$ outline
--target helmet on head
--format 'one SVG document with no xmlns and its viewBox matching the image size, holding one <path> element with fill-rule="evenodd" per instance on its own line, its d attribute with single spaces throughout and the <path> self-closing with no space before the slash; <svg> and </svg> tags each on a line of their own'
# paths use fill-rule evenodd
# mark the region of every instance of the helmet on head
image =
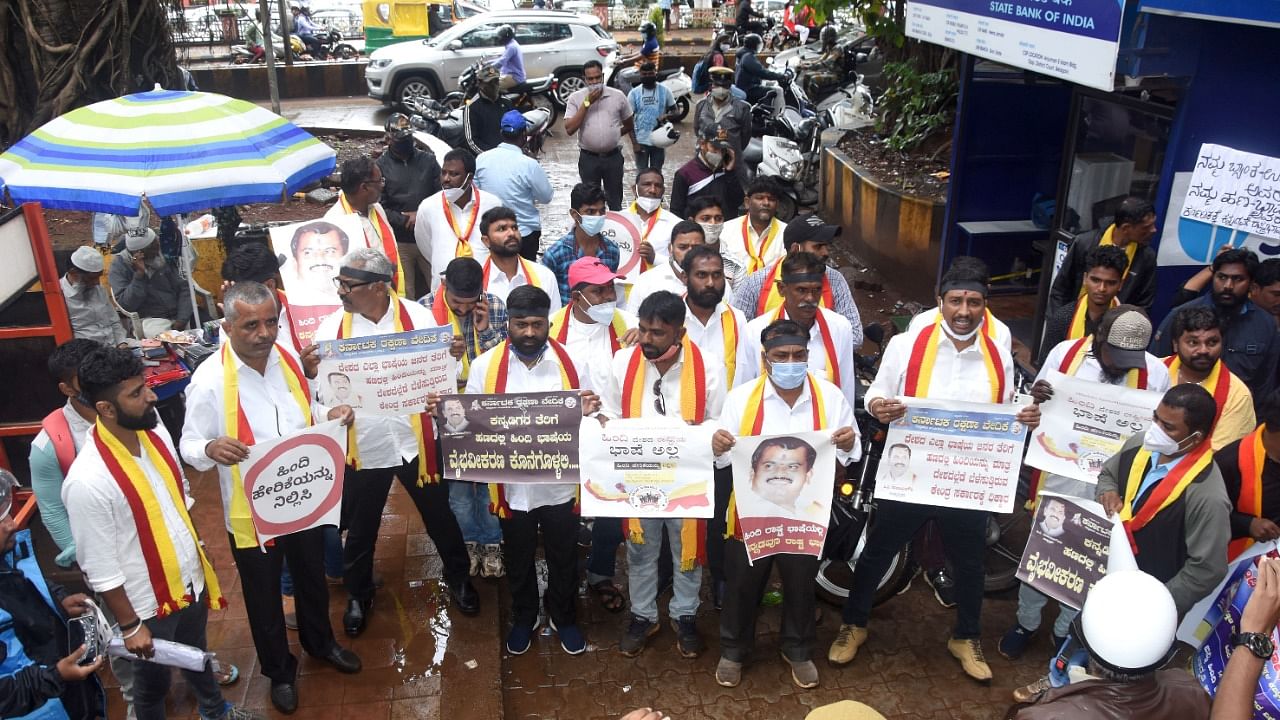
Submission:
<svg viewBox="0 0 1280 720">
<path fill-rule="evenodd" d="M 397 112 L 390 115 L 385 124 L 385 132 L 393 138 L 402 138 L 412 134 L 413 127 L 409 117 L 402 113 Z"/>
<path fill-rule="evenodd" d="M 762 39 L 760 35 L 755 33 L 749 33 L 742 40 L 743 46 L 752 51 L 758 51 L 762 44 Z"/>
<path fill-rule="evenodd" d="M 503 43 L 508 42 L 514 38 L 514 28 L 508 24 L 504 24 L 497 29 L 497 38 Z"/>
<path fill-rule="evenodd" d="M 485 64 L 479 67 L 476 71 L 476 81 L 480 84 L 485 84 L 500 81 L 500 71 L 495 65 Z"/>
<path fill-rule="evenodd" d="M 831 24 L 823 27 L 820 33 L 820 40 L 823 45 L 830 43 L 835 43 L 838 36 L 836 29 Z"/>
<path fill-rule="evenodd" d="M 649 145 L 660 148 L 666 148 L 671 146 L 678 141 L 680 134 L 671 122 L 666 122 L 654 129 L 650 135 Z"/>
<path fill-rule="evenodd" d="M 640 25 L 638 29 L 640 33 L 646 37 L 651 37 L 656 36 L 657 27 L 653 22 L 646 21 Z"/>
<path fill-rule="evenodd" d="M 1083 609 L 1078 619 L 1078 636 L 1095 662 L 1112 671 L 1130 675 L 1144 674 L 1156 670 L 1167 661 L 1174 641 L 1178 622 L 1177 611 L 1173 598 L 1165 585 L 1151 575 L 1136 570 L 1112 570 L 1087 593 Z"/>
</svg>

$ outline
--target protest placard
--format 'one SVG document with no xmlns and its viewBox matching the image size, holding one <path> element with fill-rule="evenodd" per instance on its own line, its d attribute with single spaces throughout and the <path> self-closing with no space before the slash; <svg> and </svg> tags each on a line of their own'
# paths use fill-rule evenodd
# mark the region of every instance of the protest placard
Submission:
<svg viewBox="0 0 1280 720">
<path fill-rule="evenodd" d="M 605 428 L 592 421 L 584 422 L 579 436 L 583 515 L 591 517 L 628 517 L 711 518 L 714 508 L 713 455 L 710 441 L 715 429 L 712 425 L 693 426 L 673 418 L 611 419 Z"/>
<path fill-rule="evenodd" d="M 347 431 L 337 419 L 283 437 L 251 445 L 248 459 L 241 463 L 243 487 L 257 532 L 261 541 L 323 525 L 338 525 L 340 515 L 346 452 Z"/>
<path fill-rule="evenodd" d="M 1115 454 L 1130 436 L 1144 431 L 1162 397 L 1161 393 L 1081 380 L 1053 370 L 1046 378 L 1053 387 L 1053 397 L 1041 405 L 1041 422 L 1032 433 L 1032 439 L 1025 458 L 1027 464 L 1045 471 L 1094 484 L 1105 460 Z"/>
<path fill-rule="evenodd" d="M 835 451 L 828 432 L 813 431 L 781 435 L 739 436 L 731 452 L 736 513 L 750 562 L 776 554 L 800 554 L 821 556 L 830 518 L 836 466 Z"/>
<path fill-rule="evenodd" d="M 352 238 L 357 241 L 355 247 L 364 247 L 363 229 L 358 215 L 349 216 L 313 220 L 270 228 L 269 235 L 274 253 L 284 260 L 280 272 L 289 306 L 289 316 L 299 340 L 304 347 L 310 343 L 321 320 L 341 307 L 334 281 L 339 271 L 340 260 L 353 247 Z"/>
<path fill-rule="evenodd" d="M 904 417 L 890 425 L 876 479 L 876 498 L 906 502 L 1005 513 L 1012 511 L 1016 496 L 1021 448 L 1026 432 L 1026 427 L 1015 419 L 1020 407 L 1010 405 L 902 398 L 908 406 Z"/>
<path fill-rule="evenodd" d="M 1230 603 L 1233 587 L 1239 580 L 1242 565 L 1255 565 L 1259 556 L 1280 557 L 1276 540 L 1252 545 L 1229 563 L 1226 576 L 1214 590 L 1190 608 L 1180 623 L 1177 632 L 1177 638 L 1191 646 L 1198 648 L 1222 621 Z"/>
<path fill-rule="evenodd" d="M 320 362 L 317 378 L 319 396 L 322 403 L 329 406 L 348 405 L 365 415 L 400 416 L 424 412 L 429 393 L 456 392 L 456 361 L 449 352 L 453 333 L 448 326 L 403 332 L 318 342 Z"/>
<path fill-rule="evenodd" d="M 1091 501 L 1050 493 L 1041 493 L 1031 530 L 1016 573 L 1018 579 L 1044 594 L 1076 609 L 1080 609 L 1088 592 L 1106 573 L 1112 524 L 1101 505 Z"/>
<path fill-rule="evenodd" d="M 1181 217 L 1269 238 L 1280 238 L 1280 158 L 1266 156 L 1205 142 L 1200 149 L 1181 211 Z"/>
<path fill-rule="evenodd" d="M 618 273 L 624 276 L 621 282 L 629 284 L 634 283 L 642 272 L 643 262 L 638 252 L 641 239 L 640 231 L 629 217 L 620 212 L 608 211 L 604 225 L 600 234 L 617 244 L 619 249 L 619 258 Z"/>
<path fill-rule="evenodd" d="M 446 478 L 486 483 L 579 483 L 579 429 L 583 420 L 581 403 L 577 390 L 539 393 L 445 395 L 440 399 L 438 425 L 442 444 L 443 474 Z"/>
</svg>

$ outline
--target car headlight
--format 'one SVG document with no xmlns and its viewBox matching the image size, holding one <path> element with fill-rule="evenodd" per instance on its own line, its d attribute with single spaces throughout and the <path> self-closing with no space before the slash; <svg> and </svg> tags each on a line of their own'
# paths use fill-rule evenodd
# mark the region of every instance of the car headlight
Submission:
<svg viewBox="0 0 1280 720">
<path fill-rule="evenodd" d="M 381 69 L 386 67 L 390 65 L 392 61 L 389 59 L 372 59 L 369 63 L 369 67 L 373 69 Z"/>
</svg>

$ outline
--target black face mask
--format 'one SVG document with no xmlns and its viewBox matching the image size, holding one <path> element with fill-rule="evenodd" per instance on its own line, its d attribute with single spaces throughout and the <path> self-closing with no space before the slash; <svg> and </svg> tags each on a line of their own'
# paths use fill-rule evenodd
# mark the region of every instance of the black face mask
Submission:
<svg viewBox="0 0 1280 720">
<path fill-rule="evenodd" d="M 406 156 L 412 153 L 414 146 L 414 141 L 413 136 L 409 135 L 404 137 L 396 138 L 391 142 L 390 147 L 397 155 Z"/>
<path fill-rule="evenodd" d="M 656 86 L 657 82 L 656 77 L 647 77 L 642 79 L 642 85 L 647 89 L 652 89 Z"/>
</svg>

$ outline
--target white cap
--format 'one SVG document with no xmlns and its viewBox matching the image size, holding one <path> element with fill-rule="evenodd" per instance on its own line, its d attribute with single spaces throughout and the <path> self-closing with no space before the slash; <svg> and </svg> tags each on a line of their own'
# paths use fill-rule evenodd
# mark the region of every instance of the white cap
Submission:
<svg viewBox="0 0 1280 720">
<path fill-rule="evenodd" d="M 0 468 L 0 519 L 8 515 L 12 506 L 13 498 L 13 494 L 18 485 L 17 479 L 11 472 L 6 469 Z"/>
<path fill-rule="evenodd" d="M 156 239 L 156 235 L 154 231 L 148 227 L 130 228 L 126 233 L 126 248 L 130 251 L 138 251 L 146 248 L 152 244 Z"/>
<path fill-rule="evenodd" d="M 76 269 L 89 273 L 101 273 L 104 268 L 104 261 L 101 253 L 96 249 L 86 246 L 79 246 L 72 254 L 70 259 L 71 263 Z"/>
<path fill-rule="evenodd" d="M 1080 638 L 1093 659 L 1111 670 L 1136 674 L 1151 672 L 1159 668 L 1167 658 L 1175 637 L 1178 621 L 1176 605 L 1168 589 L 1157 578 L 1138 570 L 1124 570 L 1117 572 L 1109 572 L 1089 590 L 1079 618 Z"/>
</svg>

